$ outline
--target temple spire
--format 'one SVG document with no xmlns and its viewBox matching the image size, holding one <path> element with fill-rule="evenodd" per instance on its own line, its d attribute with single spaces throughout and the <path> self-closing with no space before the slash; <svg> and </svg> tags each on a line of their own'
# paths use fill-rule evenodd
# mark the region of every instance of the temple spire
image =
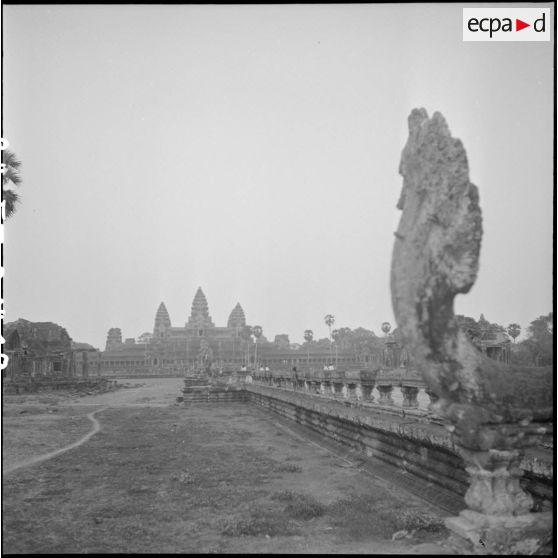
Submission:
<svg viewBox="0 0 558 558">
<path fill-rule="evenodd" d="M 209 314 L 207 299 L 200 286 L 198 288 L 192 303 L 191 314 L 186 325 L 192 327 L 214 327 L 214 325 Z"/>
<path fill-rule="evenodd" d="M 161 302 L 156 313 L 153 334 L 155 338 L 163 336 L 166 331 L 171 327 L 171 322 L 170 317 L 164 302 Z"/>
<path fill-rule="evenodd" d="M 116 348 L 120 347 L 122 344 L 122 333 L 120 328 L 112 328 L 108 330 L 105 351 L 109 351 Z"/>
<path fill-rule="evenodd" d="M 230 315 L 228 319 L 227 327 L 232 328 L 240 328 L 245 326 L 246 322 L 245 315 L 240 303 L 237 303 Z"/>
</svg>

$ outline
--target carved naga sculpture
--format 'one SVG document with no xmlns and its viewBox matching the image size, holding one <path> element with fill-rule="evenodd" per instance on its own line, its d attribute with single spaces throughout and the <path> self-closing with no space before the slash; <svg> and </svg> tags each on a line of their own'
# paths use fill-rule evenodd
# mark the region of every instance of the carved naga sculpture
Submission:
<svg viewBox="0 0 558 558">
<path fill-rule="evenodd" d="M 429 387 L 439 398 L 436 408 L 450 423 L 471 477 L 471 485 L 464 499 L 469 508 L 447 525 L 470 540 L 475 549 L 491 552 L 525 550 L 525 528 L 537 523 L 539 532 L 533 545 L 541 543 L 546 528 L 550 533 L 549 514 L 531 514 L 532 498 L 522 490 L 519 482 L 522 472 L 518 466 L 521 449 L 536 444 L 544 434 L 552 431 L 553 403 L 552 368 L 520 368 L 502 364 L 490 359 L 472 345 L 466 334 L 458 328 L 453 311 L 453 301 L 456 295 L 470 290 L 477 277 L 482 234 L 482 218 L 477 187 L 470 182 L 466 153 L 461 142 L 453 138 L 442 115 L 436 112 L 430 119 L 424 109 L 414 109 L 409 116 L 409 137 L 402 154 L 400 172 L 403 177 L 403 187 L 397 208 L 402 210 L 393 251 L 391 278 L 392 302 L 397 323 Z M 521 528 L 516 528 L 521 516 Z"/>
</svg>

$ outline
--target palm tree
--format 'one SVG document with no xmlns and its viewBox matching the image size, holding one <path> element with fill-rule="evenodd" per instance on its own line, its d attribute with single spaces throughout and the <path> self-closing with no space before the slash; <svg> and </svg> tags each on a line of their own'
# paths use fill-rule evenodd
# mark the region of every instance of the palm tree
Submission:
<svg viewBox="0 0 558 558">
<path fill-rule="evenodd" d="M 254 326 L 252 330 L 252 332 L 256 339 L 254 367 L 256 368 L 257 366 L 257 357 L 258 339 L 262 336 L 263 330 L 261 326 Z"/>
<path fill-rule="evenodd" d="M 515 341 L 517 337 L 518 337 L 521 331 L 521 329 L 520 325 L 516 323 L 511 323 L 507 328 L 507 332 L 513 339 L 515 344 Z"/>
<path fill-rule="evenodd" d="M 313 331 L 309 329 L 304 331 L 304 338 L 307 343 L 307 368 L 309 368 L 309 352 L 310 344 L 313 340 Z"/>
<path fill-rule="evenodd" d="M 7 150 L 2 151 L 2 189 L 3 199 L 5 203 L 5 215 L 6 219 L 12 216 L 15 212 L 15 206 L 20 200 L 20 196 L 13 188 L 13 186 L 18 186 L 21 182 L 19 171 L 21 164 L 12 151 L 5 149 Z M 11 183 L 10 188 L 6 187 Z"/>
<path fill-rule="evenodd" d="M 335 363 L 337 367 L 338 361 L 338 341 L 340 333 L 341 332 L 337 329 L 336 329 L 332 331 L 331 334 L 332 337 L 335 342 L 336 356 Z"/>
<path fill-rule="evenodd" d="M 331 334 L 331 327 L 334 323 L 335 322 L 335 318 L 332 314 L 327 314 L 324 319 L 326 324 L 329 328 L 330 344 L 330 362 L 333 360 L 332 355 Z"/>
</svg>

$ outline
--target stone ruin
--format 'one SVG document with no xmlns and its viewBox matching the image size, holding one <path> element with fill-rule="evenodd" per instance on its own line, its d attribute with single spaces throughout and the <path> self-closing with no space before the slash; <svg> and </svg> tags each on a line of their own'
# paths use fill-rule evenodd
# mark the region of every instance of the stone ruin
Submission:
<svg viewBox="0 0 558 558">
<path fill-rule="evenodd" d="M 414 109 L 408 118 L 409 136 L 402 154 L 400 172 L 403 177 L 403 186 L 398 206 L 402 213 L 394 244 L 391 275 L 392 304 L 398 325 L 430 390 L 438 396 L 437 411 L 449 421 L 470 476 L 470 486 L 464 498 L 468 508 L 446 522 L 453 534 L 453 540 L 462 551 L 484 554 L 530 554 L 538 551 L 552 539 L 553 512 L 533 513 L 533 499 L 520 486 L 521 470 L 518 465 L 523 450 L 536 444 L 553 432 L 553 381 L 551 368 L 529 368 L 506 365 L 488 358 L 475 348 L 457 325 L 453 309 L 455 295 L 470 291 L 478 272 L 482 233 L 482 218 L 477 187 L 470 182 L 466 152 L 461 142 L 452 138 L 444 117 L 436 111 L 430 119 L 424 109 Z"/>
</svg>

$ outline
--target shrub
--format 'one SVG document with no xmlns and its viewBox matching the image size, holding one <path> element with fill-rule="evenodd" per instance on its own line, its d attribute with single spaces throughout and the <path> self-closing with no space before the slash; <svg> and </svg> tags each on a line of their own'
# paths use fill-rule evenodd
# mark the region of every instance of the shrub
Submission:
<svg viewBox="0 0 558 558">
<path fill-rule="evenodd" d="M 287 472 L 289 473 L 302 472 L 302 468 L 299 466 L 295 464 L 289 463 L 286 463 L 279 465 L 276 470 L 279 472 Z"/>
<path fill-rule="evenodd" d="M 288 489 L 280 492 L 275 492 L 271 497 L 272 500 L 287 501 L 292 501 L 296 498 L 297 494 L 296 493 Z"/>
<path fill-rule="evenodd" d="M 232 537 L 245 536 L 271 536 L 289 535 L 294 534 L 293 526 L 291 525 L 286 517 L 280 514 L 258 513 L 254 513 L 249 517 L 231 518 L 224 521 L 222 532 L 223 535 Z"/>
<path fill-rule="evenodd" d="M 318 501 L 311 497 L 307 496 L 302 498 L 296 498 L 285 507 L 285 513 L 294 518 L 304 520 L 309 520 L 323 515 L 325 511 L 325 507 Z"/>
<path fill-rule="evenodd" d="M 326 510 L 325 506 L 323 505 L 312 496 L 304 494 L 296 493 L 290 490 L 283 490 L 285 491 L 274 493 L 271 497 L 271 499 L 288 503 L 284 509 L 284 513 L 293 518 L 303 520 L 307 520 L 322 516 Z"/>
<path fill-rule="evenodd" d="M 397 525 L 399 530 L 415 531 L 438 532 L 445 528 L 443 520 L 440 518 L 418 510 L 404 510 L 396 515 Z"/>
<path fill-rule="evenodd" d="M 390 500 L 372 495 L 359 495 L 339 500 L 330 505 L 328 511 L 333 517 L 334 523 L 345 528 L 354 539 L 362 539 L 374 536 L 390 539 L 394 533 L 402 532 L 435 533 L 445 530 L 444 523 L 442 519 L 416 509 L 397 509 Z"/>
<path fill-rule="evenodd" d="M 383 498 L 372 495 L 353 495 L 336 501 L 329 506 L 328 512 L 332 517 L 333 524 L 342 528 L 345 533 L 345 537 L 350 540 L 363 540 L 374 537 L 389 539 L 398 528 L 393 514 L 390 510 L 393 503 Z"/>
</svg>

